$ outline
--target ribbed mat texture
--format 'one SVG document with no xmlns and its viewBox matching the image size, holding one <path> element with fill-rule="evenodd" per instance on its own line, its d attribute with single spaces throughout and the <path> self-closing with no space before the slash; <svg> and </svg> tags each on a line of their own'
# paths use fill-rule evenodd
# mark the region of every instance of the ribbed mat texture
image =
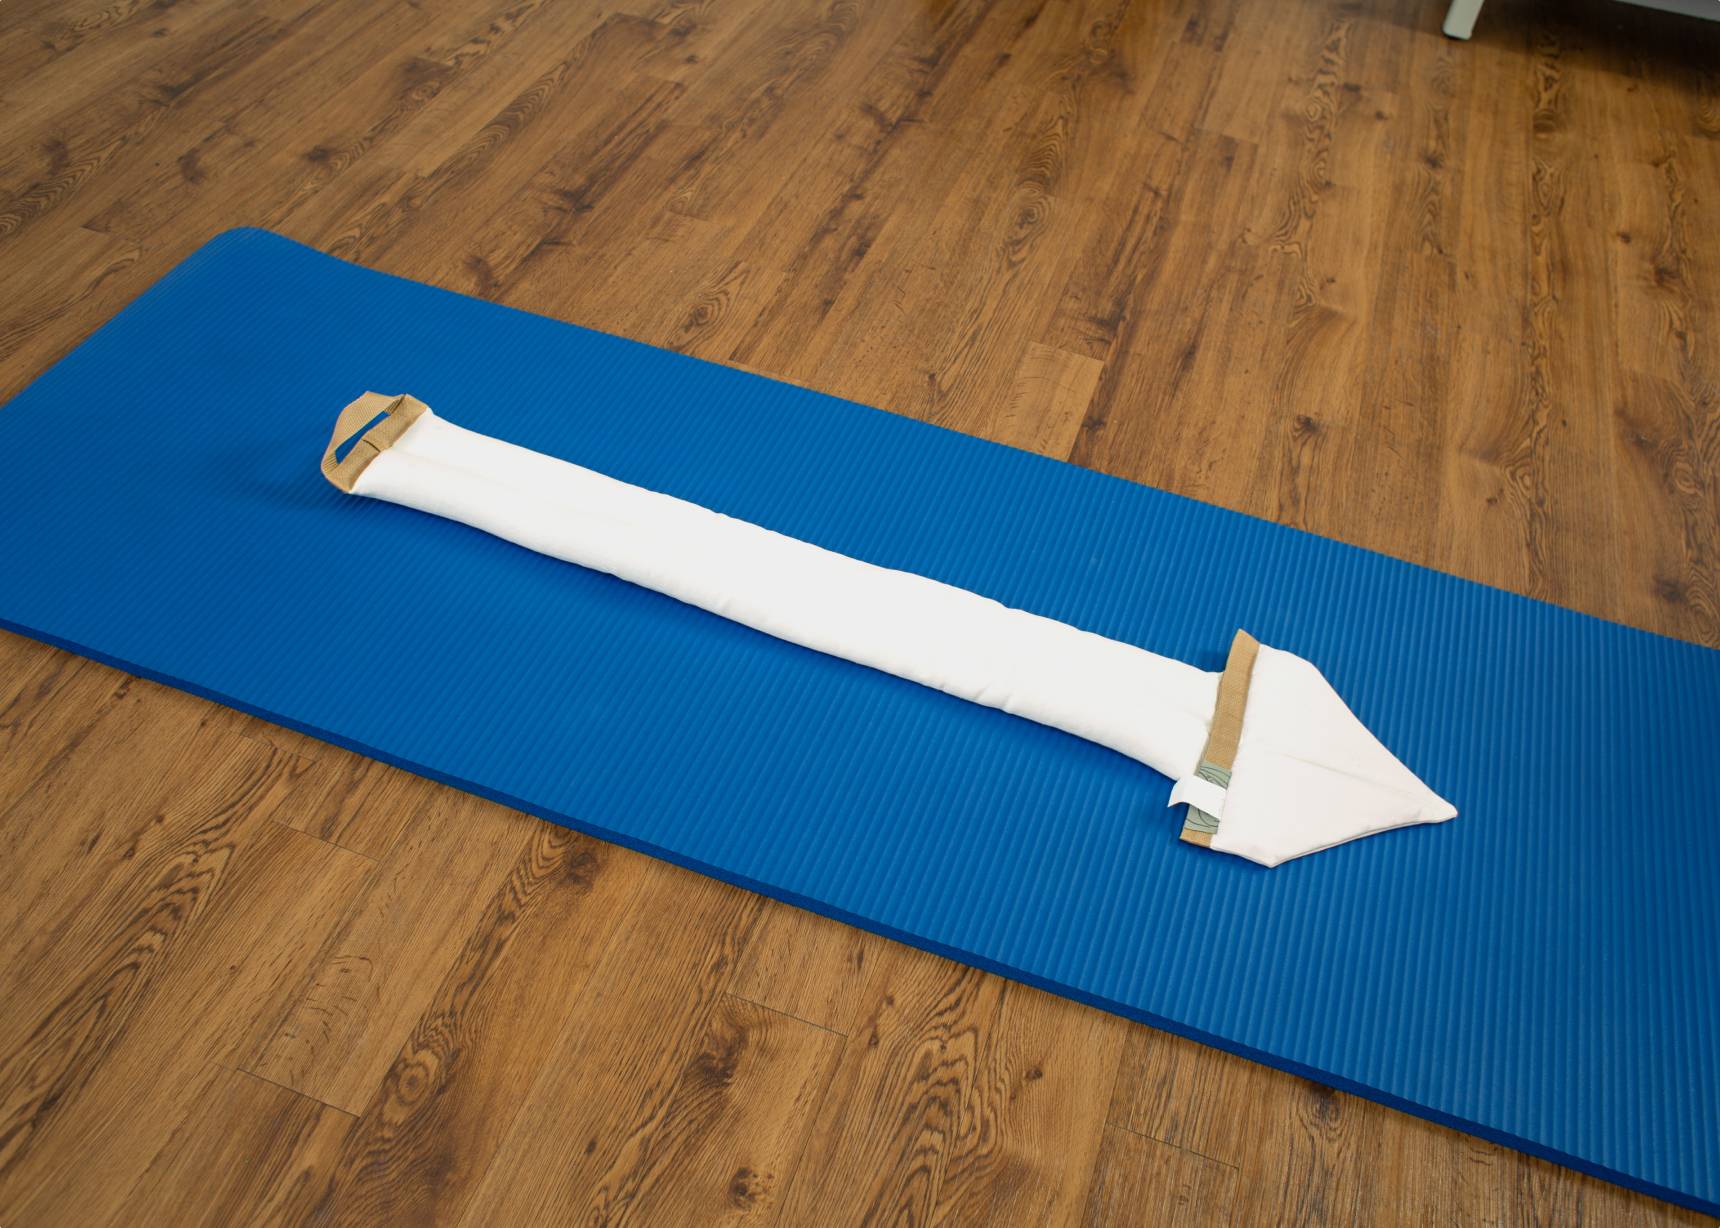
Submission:
<svg viewBox="0 0 1720 1228">
<path fill-rule="evenodd" d="M 1720 1206 L 1720 653 L 1585 617 L 1347 546 L 815 393 L 344 264 L 262 231 L 217 237 L 0 412 L 0 624 L 767 894 L 1714 1213 Z M 1179 842 L 1165 778 L 1098 746 L 765 636 L 617 580 L 530 553 L 450 521 L 338 494 L 317 471 L 335 413 L 364 390 L 414 393 L 454 422 L 891 567 L 907 569 L 1216 670 L 1237 627 L 1319 664 L 1365 724 L 1462 813 L 1451 824 L 1395 831 L 1268 870 Z"/>
</svg>

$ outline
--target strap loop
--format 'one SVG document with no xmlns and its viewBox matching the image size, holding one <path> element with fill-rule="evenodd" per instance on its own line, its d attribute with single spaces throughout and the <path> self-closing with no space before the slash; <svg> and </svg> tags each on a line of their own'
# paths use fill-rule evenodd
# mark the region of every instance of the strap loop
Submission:
<svg viewBox="0 0 1720 1228">
<path fill-rule="evenodd" d="M 351 493 L 360 475 L 376 456 L 397 441 L 407 428 L 428 410 L 428 405 L 408 395 L 391 395 L 368 392 L 346 406 L 338 416 L 329 442 L 321 460 L 321 473 L 342 492 Z"/>
<path fill-rule="evenodd" d="M 1181 799 L 1191 801 L 1180 837 L 1185 841 L 1209 847 L 1222 815 L 1224 792 L 1239 744 L 1253 667 L 1259 650 L 1258 641 L 1239 629 L 1233 639 L 1225 669 L 1220 678 L 1216 708 L 1200 764 L 1195 776 L 1178 783 L 1177 788 L 1204 786 L 1217 791 L 1217 808 L 1200 803 L 1189 794 Z"/>
</svg>

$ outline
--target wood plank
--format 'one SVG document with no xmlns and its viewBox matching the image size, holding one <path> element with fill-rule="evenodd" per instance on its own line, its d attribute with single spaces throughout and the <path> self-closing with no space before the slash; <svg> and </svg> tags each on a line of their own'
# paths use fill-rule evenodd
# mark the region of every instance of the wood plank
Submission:
<svg viewBox="0 0 1720 1228">
<path fill-rule="evenodd" d="M 100 97 L 114 82 L 134 80 L 177 54 L 186 38 L 224 16 L 221 4 L 188 2 L 148 3 L 143 0 L 99 0 L 95 4 L 57 5 L 52 13 L 43 13 L 32 28 L 25 28 L 23 11 L 0 45 L 0 78 L 12 100 L 10 136 L 32 135 L 39 124 Z M 7 3 L 0 11 L 9 17 L 16 5 Z"/>
<path fill-rule="evenodd" d="M 661 203 L 650 233 L 672 236 L 669 242 L 628 243 L 623 232 L 595 230 L 577 253 L 583 268 L 594 263 L 605 273 L 588 291 L 613 298 L 638 290 L 646 294 L 625 318 L 646 338 L 673 346 L 684 336 L 684 323 L 726 285 L 737 301 L 724 309 L 730 347 L 704 352 L 794 376 L 814 352 L 805 334 L 822 320 L 865 264 L 885 219 L 900 213 L 889 205 L 909 184 L 891 164 L 903 146 L 925 147 L 926 113 L 940 83 L 975 77 L 980 67 L 968 50 L 979 21 L 993 9 L 992 0 L 964 0 L 906 22 L 870 14 L 843 39 L 840 59 L 820 71 L 819 89 L 799 92 L 779 108 L 759 108 L 760 89 L 772 89 L 772 76 L 749 64 L 723 78 L 721 92 L 662 149 L 664 161 L 643 191 Z M 780 162 L 794 169 L 754 191 L 748 178 L 704 165 L 716 157 L 758 167 Z M 782 10 L 776 41 L 793 47 L 806 37 L 793 10 Z M 921 190 L 953 173 L 952 162 L 940 164 L 935 178 L 920 164 Z M 752 114 L 748 141 L 719 135 Z M 737 283 L 734 268 L 743 253 L 747 276 Z M 542 277 L 526 289 L 536 299 Z M 778 359 L 784 350 L 796 355 L 795 363 Z M 693 180 L 685 167 L 694 158 Z"/>
<path fill-rule="evenodd" d="M 632 76 L 610 85 L 602 99 L 583 109 L 576 126 L 563 128 L 559 145 L 549 160 L 536 170 L 519 193 L 470 237 L 460 236 L 461 262 L 471 275 L 470 291 L 486 298 L 500 298 L 534 260 L 567 244 L 576 230 L 630 172 L 667 126 L 667 115 L 684 92 L 684 85 Z"/>
<path fill-rule="evenodd" d="M 1549 23 L 1537 28 L 1532 62 L 1535 85 L 1528 222 L 1530 255 L 1527 381 L 1517 412 L 1495 429 L 1492 442 L 1507 480 L 1504 494 L 1519 510 L 1523 523 L 1522 552 L 1528 563 L 1522 591 L 1603 615 L 1616 608 L 1616 566 L 1587 566 L 1596 556 L 1594 541 L 1617 541 L 1610 425 L 1606 400 L 1587 392 L 1612 387 L 1613 347 L 1587 343 L 1601 327 L 1596 314 L 1610 291 L 1606 250 L 1609 241 L 1599 180 L 1570 173 L 1570 160 L 1582 157 L 1573 113 L 1588 82 L 1566 52 L 1571 31 Z M 1606 288 L 1592 297 L 1574 292 L 1575 285 Z"/>
<path fill-rule="evenodd" d="M 725 994 L 714 1008 L 705 1032 L 680 1075 L 659 1127 L 635 1170 L 617 1177 L 608 1221 L 617 1225 L 701 1224 L 763 1224 L 771 1222 L 785 1185 L 794 1179 L 808 1125 L 822 1097 L 843 1042 L 839 1034 Z"/>
<path fill-rule="evenodd" d="M 26 128 L 43 157 L 20 178 L 9 199 L 0 205 L 0 242 L 14 244 L 53 213 L 73 205 L 89 184 L 102 174 L 134 165 L 149 137 L 178 111 L 195 104 L 202 95 L 235 77 L 246 63 L 290 35 L 292 18 L 307 0 L 278 0 L 236 13 L 215 9 L 224 17 L 196 25 L 183 40 L 173 40 L 171 53 L 116 89 L 100 92 L 74 110 L 53 116 L 37 133 Z"/>
<path fill-rule="evenodd" d="M 188 731 L 179 753 L 156 762 L 149 777 L 131 773 L 137 807 L 112 825 L 131 838 L 81 874 L 66 872 L 57 880 L 65 900 L 45 899 L 23 914 L 42 927 L 14 925 L 7 932 L 8 943 L 21 933 L 31 939 L 6 952 L 13 972 L 0 1021 L 0 1047 L 8 1056 L 0 1075 L 0 1182 L 27 1157 L 39 1132 L 52 1127 L 55 1115 L 90 1078 L 101 1055 L 126 1028 L 160 980 L 167 958 L 224 880 L 244 832 L 259 823 L 284 790 L 285 774 L 279 757 L 232 738 L 196 738 Z M 40 808 L 7 813 L 7 824 L 73 828 L 85 852 L 94 852 L 101 835 L 86 841 L 72 819 L 109 791 L 99 785 L 94 794 L 40 788 Z M 81 747 L 92 758 L 125 754 L 124 745 L 98 742 Z M 68 763 L 68 773 L 87 775 L 89 763 Z M 97 825 L 110 817 L 103 813 L 85 821 Z M 175 768 L 191 767 L 190 784 Z"/>
<path fill-rule="evenodd" d="M 782 280 L 778 250 L 808 223 L 812 177 L 794 166 L 827 151 L 807 130 L 829 123 L 840 99 L 878 54 L 880 41 L 900 23 L 885 10 L 854 10 L 838 5 L 825 9 L 765 5 L 741 31 L 707 38 L 690 53 L 708 66 L 695 88 L 686 73 L 670 74 L 688 90 L 650 151 L 633 166 L 615 207 L 593 211 L 569 245 L 546 251 L 509 300 L 519 305 L 581 319 L 590 300 L 632 336 L 724 358 Z M 730 162 L 775 168 L 769 187 L 760 191 L 755 179 L 732 173 Z M 771 236 L 749 245 L 744 262 L 732 255 L 743 233 Z M 656 51 L 640 59 L 642 70 L 654 76 L 662 70 Z M 795 198 L 791 207 L 776 199 L 779 191 Z M 726 345 L 712 346 L 726 332 Z"/>
<path fill-rule="evenodd" d="M 1234 1208 L 1236 1222 L 1310 1226 L 1358 1222 L 1367 1175 L 1379 1159 L 1378 1119 L 1386 1110 L 1309 1081 L 1276 1079 L 1259 1084 L 1267 1093 L 1251 1105 L 1244 1117 L 1250 1136 L 1243 1160 Z"/>
<path fill-rule="evenodd" d="M 486 909 L 356 1123 L 327 1182 L 317 1191 L 314 1222 L 326 1226 L 407 1223 L 421 1225 L 457 1223 L 504 1140 L 501 1128 L 537 1082 L 572 1013 L 591 990 L 592 976 L 648 871 L 645 859 L 547 824 L 534 824 L 530 844 Z"/>
<path fill-rule="evenodd" d="M 342 749 L 294 735 L 281 736 L 289 731 L 270 728 L 259 737 L 247 722 L 239 731 L 281 748 L 305 764 L 304 776 L 277 813 L 277 821 L 375 860 L 387 858 L 417 818 L 436 803 L 441 790 L 422 778 Z"/>
<path fill-rule="evenodd" d="M 522 817 L 495 804 L 420 782 L 412 820 L 344 926 L 333 935 L 264 1040 L 239 1063 L 241 1069 L 353 1114 L 362 1112 L 448 970 L 491 899 L 525 851 L 533 829 Z"/>
<path fill-rule="evenodd" d="M 89 335 L 171 266 L 167 258 L 115 237 L 105 236 L 76 224 L 70 211 L 52 214 L 38 225 L 35 239 L 0 260 L 0 397 L 10 397 Z"/>
<path fill-rule="evenodd" d="M 448 235 L 460 236 L 494 211 L 494 202 L 518 192 L 558 144 L 564 126 L 604 95 L 604 80 L 584 70 L 591 61 L 607 56 L 630 56 L 650 42 L 656 32 L 649 21 L 612 13 L 541 69 L 530 83 L 432 169 L 403 171 L 360 211 L 338 219 L 318 232 L 327 250 L 362 263 L 376 263 L 409 233 L 428 235 L 439 253 Z M 410 262 L 387 265 L 404 271 L 420 266 L 423 257 L 415 255 Z"/>
<path fill-rule="evenodd" d="M 186 227 L 188 211 L 220 201 L 221 217 L 211 227 L 251 219 L 256 193 L 280 194 L 279 183 L 256 186 L 252 172 L 287 135 L 308 120 L 305 112 L 376 68 L 376 44 L 386 45 L 413 32 L 415 47 L 422 49 L 422 16 L 400 1 L 382 5 L 345 6 L 337 20 L 303 22 L 260 54 L 250 70 L 281 80 L 282 86 L 260 97 L 237 81 L 204 93 L 151 135 L 150 145 L 161 152 L 154 165 L 105 191 L 91 190 L 86 201 L 89 228 L 144 241 L 170 221 Z M 451 74 L 447 66 L 428 56 L 386 66 L 396 80 L 396 93 L 383 127 L 436 92 Z M 300 169 L 314 176 L 326 168 L 308 156 Z"/>
<path fill-rule="evenodd" d="M 1084 159 L 1098 148 L 1088 134 L 1116 117 L 1128 82 L 1117 74 L 1111 48 L 1121 10 L 1090 4 L 1055 11 L 1056 20 L 1027 15 L 990 59 L 976 46 L 953 63 L 946 79 L 966 83 L 973 97 L 946 116 L 928 107 L 925 124 L 941 134 L 942 151 L 897 149 L 898 159 L 914 154 L 919 169 L 896 168 L 909 196 L 867 236 L 859 254 L 865 258 L 823 308 L 809 356 L 827 369 L 867 371 L 866 385 L 841 391 L 943 424 L 973 430 L 1005 396 L 1021 353 L 1020 336 L 1038 336 L 1055 309 L 1054 295 L 1082 254 L 1080 215 L 1073 199 L 1096 174 Z M 950 305 L 933 326 L 893 306 L 905 298 L 931 297 Z M 794 332 L 777 334 L 778 349 L 803 344 Z M 768 352 L 753 351 L 748 361 L 781 362 Z"/>
<path fill-rule="evenodd" d="M 22 1023 L 36 1007 L 65 993 L 70 982 L 86 976 L 85 956 L 106 946 L 111 924 L 129 927 L 136 918 L 103 907 L 142 873 L 164 870 L 158 859 L 209 854 L 218 868 L 223 852 L 206 850 L 191 836 L 236 801 L 269 814 L 291 786 L 296 765 L 253 744 L 209 734 L 207 708 L 187 696 L 92 665 L 49 693 L 42 731 L 64 730 L 59 754 L 44 760 L 29 752 L 17 755 L 16 799 L 0 811 L 0 829 L 9 865 L 20 877 L 20 887 L 7 894 L 0 927 L 0 956 L 15 970 L 2 1018 Z M 178 899 L 170 897 L 162 925 L 171 930 L 183 920 Z M 139 971 L 125 956 L 128 975 Z M 54 743 L 31 743 L 27 751 Z"/>
<path fill-rule="evenodd" d="M 1114 1016 L 1014 983 L 1006 988 L 1003 1008 L 983 1062 L 986 1114 L 973 1155 L 949 1171 L 939 1192 L 938 1223 L 1076 1225 L 1083 1222 L 1106 1143 L 1103 1107 L 1110 1099 L 1129 1025 Z"/>
<path fill-rule="evenodd" d="M 1512 1192 L 1521 1157 L 1516 1153 L 1419 1120 L 1392 1113 L 1375 1115 L 1384 1135 L 1378 1158 L 1398 1177 L 1390 1186 L 1375 1182 L 1364 1182 L 1359 1222 L 1390 1222 L 1434 1226 L 1445 1224 L 1503 1225 L 1514 1221 L 1517 1204 Z"/>
<path fill-rule="evenodd" d="M 996 441 L 1059 458 L 1067 457 L 1080 431 L 1104 367 L 1099 360 L 1034 342 L 1027 347 L 1000 416 L 982 432 Z"/>
<path fill-rule="evenodd" d="M 1232 319 L 1259 268 L 1245 252 L 1250 212 L 1260 188 L 1255 176 L 1256 149 L 1228 138 L 1196 131 L 1184 145 L 1193 164 L 1166 201 L 1141 256 L 1151 268 L 1129 292 L 1136 313 L 1117 326 L 1109 357 L 1070 449 L 1084 463 L 1222 504 L 1244 499 L 1261 442 L 1261 426 L 1244 415 L 1211 412 L 1229 394 L 1224 386 L 1237 367 Z M 1117 405 L 1131 406 L 1134 412 L 1117 414 Z"/>
<path fill-rule="evenodd" d="M 729 992 L 772 1010 L 847 1036 L 861 1023 L 872 964 L 887 956 L 888 941 L 820 915 L 768 900 L 737 964 Z"/>
<path fill-rule="evenodd" d="M 127 1195 L 113 1224 L 159 1223 L 194 1228 L 223 1228 L 235 1224 L 260 1225 L 300 1222 L 305 1191 L 325 1179 L 354 1120 L 350 1116 L 274 1084 L 220 1065 L 213 1065 L 188 1114 Z"/>
<path fill-rule="evenodd" d="M 1221 1228 L 1233 1224 L 1276 1222 L 1250 1220 L 1231 1214 L 1239 1175 L 1228 1166 L 1113 1126 L 1105 1130 L 1105 1145 L 1084 1223 L 1091 1228 L 1123 1228 L 1134 1225 L 1176 1225 L 1191 1228 Z"/>
<path fill-rule="evenodd" d="M 260 1038 L 262 1027 L 277 1014 L 283 989 L 295 981 L 348 908 L 351 894 L 370 872 L 370 862 L 269 821 L 258 807 L 226 806 L 206 813 L 207 822 L 139 863 L 136 875 L 91 905 L 91 940 L 56 952 L 66 987 L 57 999 L 35 1011 L 22 1043 L 6 1047 L 0 1094 L 6 1116 L 0 1151 L 0 1214 L 10 1223 L 56 1222 L 101 1223 L 119 1211 L 133 1185 L 185 1115 L 209 1061 L 228 1063 Z M 236 770 L 265 763 L 271 752 L 222 732 L 215 739 L 231 748 Z"/>
<path fill-rule="evenodd" d="M 1368 271 L 1388 197 L 1355 186 L 1369 181 L 1383 155 L 1397 100 L 1383 93 L 1367 93 L 1348 78 L 1357 50 L 1359 17 L 1340 6 L 1332 11 L 1318 47 L 1280 101 L 1281 130 L 1261 171 L 1258 205 L 1249 224 L 1261 247 L 1260 265 L 1269 297 L 1264 315 L 1275 321 L 1257 377 L 1264 380 L 1265 402 L 1255 402 L 1255 431 L 1243 433 L 1244 448 L 1258 440 L 1244 509 L 1321 533 L 1346 531 L 1361 544 L 1382 545 L 1365 539 L 1372 526 L 1323 521 L 1337 507 L 1317 493 L 1330 485 L 1350 486 L 1367 478 L 1356 470 L 1356 440 L 1370 429 L 1367 417 L 1351 392 L 1367 359 L 1365 322 L 1373 289 Z"/>
<path fill-rule="evenodd" d="M 1270 1072 L 1197 1042 L 1154 1029 L 1142 1028 L 1130 1030 L 1108 1112 L 1110 1122 L 1134 1133 L 1238 1168 L 1248 1156 L 1253 1142 L 1253 1122 L 1262 1099 L 1277 1094 L 1262 1087 L 1275 1078 Z"/>
<path fill-rule="evenodd" d="M 92 726 L 107 706 L 118 699 L 127 677 L 87 660 L 8 632 L 0 632 L 0 715 L 0 788 L 9 802 L 55 757 L 66 752 L 65 741 Z M 76 703 L 56 703 L 56 696 L 75 679 L 86 680 L 86 689 Z"/>
<path fill-rule="evenodd" d="M 1658 1225 L 1684 1225 L 1690 1228 L 1712 1228 L 1712 1218 L 1669 1205 L 1526 1156 L 1513 1156 L 1516 1181 L 1510 1191 L 1508 1223 L 1531 1225 L 1570 1224 L 1601 1224 L 1623 1228 L 1648 1228 Z"/>
<path fill-rule="evenodd" d="M 1002 1008 L 1003 982 L 923 953 L 892 945 L 885 958 L 874 963 L 863 1020 L 848 1039 L 808 1141 L 808 1161 L 784 1200 L 776 1222 L 787 1225 L 817 1223 L 828 1226 L 880 1222 L 933 1222 L 947 1177 L 990 1145 L 991 1103 L 982 1064 Z M 892 1104 L 894 1112 L 874 1115 L 869 1105 Z"/>
<path fill-rule="evenodd" d="M 841 1069 L 802 1167 L 805 1173 L 779 1221 L 797 1224 L 835 1204 L 834 1191 L 847 1181 L 917 1191 L 926 1214 L 938 1223 L 1076 1223 L 1080 1218 L 1099 1149 L 1102 1122 L 1129 1026 L 1114 1018 L 1019 986 L 1009 986 L 993 1027 L 975 1026 L 987 1047 L 955 1076 L 969 1087 L 963 1092 L 923 1064 L 905 1076 L 901 1062 L 878 1058 L 880 1013 L 891 1016 L 897 1048 L 935 1044 L 948 1049 L 935 1024 L 904 1024 L 897 1011 L 935 1013 L 948 1007 L 944 977 L 960 976 L 957 968 L 796 910 L 780 909 L 766 914 L 737 970 L 736 986 L 820 1019 L 850 1034 Z M 906 1077 L 929 1081 L 913 1085 L 925 1095 L 915 1114 L 942 1120 L 954 1112 L 945 1097 L 954 1096 L 966 1121 L 942 1134 L 922 1127 L 913 1147 L 892 1156 L 866 1149 L 891 1146 L 889 1137 L 859 1141 L 837 1129 L 867 1097 L 898 1099 L 903 1090 L 879 1082 Z M 920 995 L 916 1005 L 902 1006 L 904 994 Z"/>
<path fill-rule="evenodd" d="M 603 1222 L 630 1202 L 670 1119 L 680 1076 L 706 1030 L 759 908 L 757 897 L 660 863 L 652 863 L 624 930 L 611 941 L 592 979 L 593 992 L 582 997 L 543 1067 L 541 1078 L 515 1114 L 495 1158 L 459 1223 L 474 1226 L 502 1223 L 561 1224 Z M 681 940 L 688 933 L 701 935 L 698 943 Z"/>
<path fill-rule="evenodd" d="M 141 253 L 134 243 L 79 227 L 55 245 L 56 261 L 17 270 L 16 281 L 6 287 L 14 292 L 7 298 L 0 324 L 0 362 L 25 349 L 30 341 L 51 331 L 60 334 L 52 339 L 62 345 L 67 334 L 79 337 L 89 329 L 54 328 L 64 319 L 77 317 L 81 306 L 127 272 L 138 260 Z"/>
<path fill-rule="evenodd" d="M 1716 332 L 1714 298 L 1703 290 L 1720 278 L 1720 255 L 1696 238 L 1704 213 L 1701 186 L 1719 159 L 1702 160 L 1703 128 L 1690 123 L 1690 95 L 1647 71 L 1640 59 L 1619 65 L 1623 72 L 1639 67 L 1656 122 L 1648 132 L 1626 122 L 1624 102 L 1602 87 L 1585 91 L 1585 117 L 1608 132 L 1616 172 L 1609 181 L 1608 208 L 1617 225 L 1607 245 L 1615 294 L 1617 368 L 1611 406 L 1621 509 L 1631 509 L 1619 519 L 1620 616 L 1637 625 L 1720 646 L 1720 527 L 1708 510 L 1720 502 L 1712 457 L 1720 443 L 1720 369 L 1711 351 L 1696 340 Z"/>
<path fill-rule="evenodd" d="M 467 24 L 440 33 L 428 47 L 419 36 L 383 56 L 373 69 L 328 95 L 319 106 L 300 116 L 294 142 L 269 151 L 268 163 L 254 171 L 257 222 L 310 242 L 353 223 L 382 190 L 397 184 L 406 174 L 427 174 L 494 119 L 498 103 L 527 89 L 568 45 L 587 35 L 601 20 L 601 12 L 587 5 L 520 2 L 494 13 L 466 11 Z"/>
<path fill-rule="evenodd" d="M 964 174 L 951 185 L 917 261 L 949 267 L 942 289 L 964 308 L 939 335 L 919 331 L 901 342 L 902 359 L 926 375 L 918 384 L 917 412 L 933 421 L 967 431 L 977 430 L 993 403 L 1007 395 L 1008 368 L 995 350 L 1007 337 L 1042 333 L 1058 313 L 1057 293 L 1084 254 L 1081 192 L 1104 192 L 1105 170 L 1115 165 L 1089 131 L 1109 127 L 1122 103 L 1114 44 L 1130 31 L 1120 23 L 1128 8 L 1100 5 L 1080 10 L 1075 32 L 1054 55 L 1035 61 L 1026 47 L 999 76 L 999 87 L 1022 112 L 994 105 L 988 123 L 996 123 L 998 110 L 1017 138 L 987 158 L 969 159 Z M 1217 58 L 1198 41 L 1179 45 L 1174 52 L 1194 75 L 1212 75 Z M 1229 21 L 1230 5 L 1213 5 L 1203 19 L 1222 28 Z M 1099 155 L 1099 166 L 1084 165 L 1078 157 Z M 1205 104 L 1196 94 L 1190 106 L 1195 114 Z M 1080 49 L 1073 54 L 1063 49 L 1072 42 Z"/>
</svg>

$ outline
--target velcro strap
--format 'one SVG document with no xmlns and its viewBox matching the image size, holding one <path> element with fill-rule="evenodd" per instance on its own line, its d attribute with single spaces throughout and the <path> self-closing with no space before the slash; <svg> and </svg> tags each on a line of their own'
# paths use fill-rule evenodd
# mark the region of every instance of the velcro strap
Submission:
<svg viewBox="0 0 1720 1228">
<path fill-rule="evenodd" d="M 1173 790 L 1172 799 L 1190 802 L 1181 833 L 1183 841 L 1209 847 L 1217 833 L 1227 785 L 1239 744 L 1253 668 L 1259 647 L 1258 642 L 1239 629 L 1233 639 L 1226 666 L 1219 682 L 1216 708 L 1201 762 L 1194 776 L 1178 782 Z M 1216 805 L 1211 794 L 1187 792 L 1185 786 L 1208 785 L 1217 792 Z"/>
</svg>

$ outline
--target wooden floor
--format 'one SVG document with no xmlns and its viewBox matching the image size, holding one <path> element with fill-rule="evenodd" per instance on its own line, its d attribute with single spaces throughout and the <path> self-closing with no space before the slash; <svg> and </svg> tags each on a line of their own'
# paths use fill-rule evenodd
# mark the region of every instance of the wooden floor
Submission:
<svg viewBox="0 0 1720 1228">
<path fill-rule="evenodd" d="M 1488 3 L 1473 44 L 1440 38 L 1441 0 L 5 0 L 0 5 L 0 397 L 12 393 L 214 232 L 263 224 L 361 263 L 815 386 L 1676 636 L 1720 641 L 1720 27 L 1589 0 Z M 0 636 L 0 1225 L 49 1225 L 1043 1225 L 1695 1223 L 1696 1217 L 1473 1139 L 733 890 L 23 640 Z"/>
</svg>

